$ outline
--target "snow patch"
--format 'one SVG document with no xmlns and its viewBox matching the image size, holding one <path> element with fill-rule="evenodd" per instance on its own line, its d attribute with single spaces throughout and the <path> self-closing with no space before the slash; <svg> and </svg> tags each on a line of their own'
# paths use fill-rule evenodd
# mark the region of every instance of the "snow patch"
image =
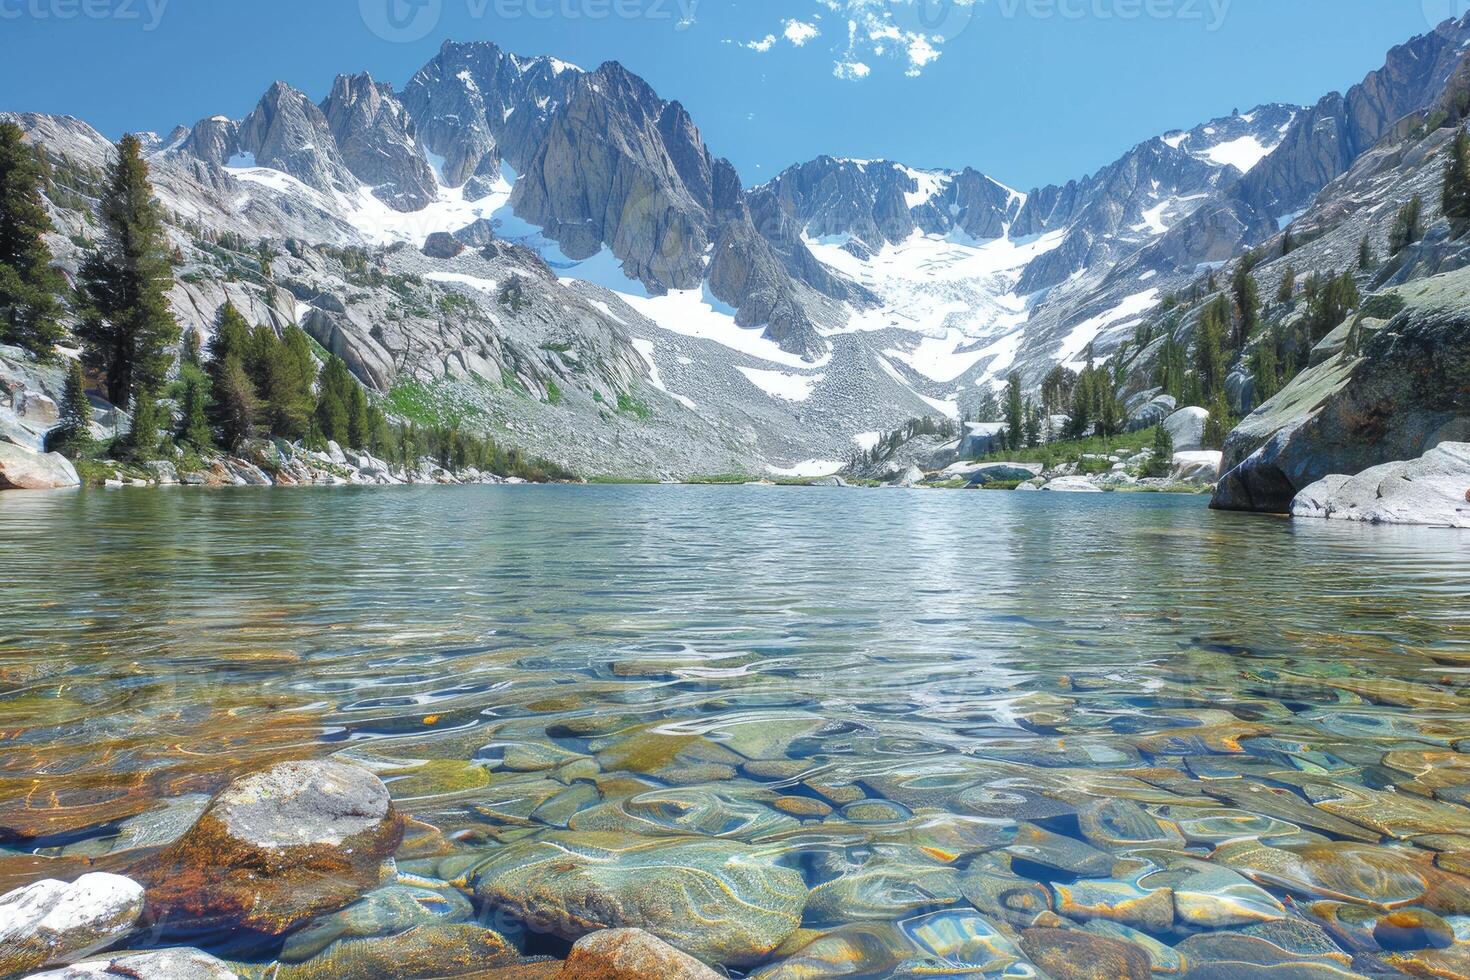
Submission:
<svg viewBox="0 0 1470 980">
<path fill-rule="evenodd" d="M 809 375 L 763 370 L 742 366 L 737 368 L 753 384 L 772 397 L 794 402 L 802 402 L 808 400 L 816 387 L 826 378 L 823 374 Z"/>
<path fill-rule="evenodd" d="M 1269 147 L 1261 143 L 1256 137 L 1250 135 L 1219 143 L 1206 150 L 1203 156 L 1222 166 L 1234 166 L 1243 173 L 1249 172 L 1263 159 L 1272 152 L 1273 147 Z"/>
<path fill-rule="evenodd" d="M 654 387 L 673 398 L 692 411 L 697 409 L 696 403 L 684 396 L 675 393 L 669 390 L 662 379 L 659 368 L 654 357 L 655 345 L 653 341 L 640 338 L 632 338 L 632 343 L 635 349 L 643 359 L 649 370 L 649 380 Z M 605 310 L 605 304 L 594 304 L 602 306 Z"/>
</svg>

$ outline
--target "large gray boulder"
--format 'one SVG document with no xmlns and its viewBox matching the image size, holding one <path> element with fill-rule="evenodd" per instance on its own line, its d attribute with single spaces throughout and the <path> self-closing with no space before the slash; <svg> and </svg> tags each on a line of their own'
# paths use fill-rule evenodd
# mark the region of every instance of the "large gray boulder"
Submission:
<svg viewBox="0 0 1470 980">
<path fill-rule="evenodd" d="M 78 959 L 118 943 L 132 931 L 144 909 L 144 888 L 136 882 L 114 874 L 89 873 L 70 883 L 47 879 L 0 896 L 0 976 L 8 976 Z"/>
<path fill-rule="evenodd" d="M 1045 467 L 1038 463 L 1006 462 L 994 462 L 966 469 L 963 473 L 970 486 L 984 486 L 998 482 L 1015 482 L 1028 480 L 1040 475 Z"/>
<path fill-rule="evenodd" d="M 1086 476 L 1076 475 L 1072 476 L 1061 476 L 1046 483 L 1041 489 L 1045 491 L 1073 493 L 1099 493 L 1104 492 L 1096 483 Z"/>
<path fill-rule="evenodd" d="M 196 825 L 177 843 L 139 867 L 138 874 L 148 887 L 149 918 L 166 932 L 221 928 L 268 936 L 280 936 L 319 915 L 344 907 L 381 881 L 381 863 L 392 854 L 403 836 L 403 818 L 393 809 L 386 786 L 366 769 L 331 761 L 286 762 L 233 782 L 213 800 Z"/>
<path fill-rule="evenodd" d="M 70 488 L 80 486 L 80 479 L 72 463 L 59 453 L 37 453 L 8 442 L 0 441 L 0 490 L 41 490 Z"/>
<path fill-rule="evenodd" d="M 1171 478 L 1177 482 L 1190 483 L 1202 486 L 1212 485 L 1219 479 L 1222 455 L 1219 451 L 1200 450 L 1198 451 L 1179 452 L 1174 455 Z"/>
<path fill-rule="evenodd" d="M 1163 422 L 1164 427 L 1171 437 L 1176 451 L 1190 451 L 1202 449 L 1204 430 L 1211 414 L 1206 409 L 1198 407 L 1186 407 L 1175 412 L 1167 417 Z"/>
<path fill-rule="evenodd" d="M 1469 268 L 1400 286 L 1368 300 L 1364 307 L 1381 308 L 1390 296 L 1401 309 L 1381 329 L 1361 341 L 1360 354 L 1347 347 L 1298 376 L 1273 398 L 1247 417 L 1227 439 L 1222 466 L 1224 472 L 1211 505 L 1219 509 L 1287 513 L 1299 492 L 1333 474 L 1352 476 L 1383 463 L 1416 458 L 1446 441 L 1470 442 L 1470 272 Z"/>
<path fill-rule="evenodd" d="M 1292 515 L 1296 518 L 1321 518 L 1377 524 L 1399 524 L 1470 528 L 1470 443 L 1443 443 L 1418 459 L 1389 463 L 1371 468 L 1355 476 L 1331 475 L 1301 491 L 1292 503 Z"/>
</svg>

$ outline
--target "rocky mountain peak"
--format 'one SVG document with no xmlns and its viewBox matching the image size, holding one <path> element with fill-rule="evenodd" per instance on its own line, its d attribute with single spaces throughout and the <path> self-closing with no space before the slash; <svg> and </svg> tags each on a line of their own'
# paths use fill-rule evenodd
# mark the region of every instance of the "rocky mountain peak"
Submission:
<svg viewBox="0 0 1470 980">
<path fill-rule="evenodd" d="M 497 177 L 502 159 L 521 171 L 543 138 L 552 112 L 566 101 L 573 82 L 583 74 L 579 69 L 553 58 L 527 58 L 508 53 L 489 41 L 466 43 L 446 42 L 435 57 L 414 75 L 403 91 L 402 102 L 416 123 L 419 143 L 438 165 L 443 183 L 456 188 L 479 176 L 482 184 Z"/>
<path fill-rule="evenodd" d="M 389 84 L 377 83 L 367 72 L 352 76 L 338 75 L 329 96 L 320 106 L 346 166 L 356 178 L 373 188 L 373 194 L 394 209 L 405 212 L 419 211 L 437 198 L 436 176 L 415 140 L 415 124 Z"/>
<path fill-rule="evenodd" d="M 238 133 L 239 152 L 250 155 L 256 165 L 281 170 L 320 192 L 355 194 L 359 185 L 341 155 L 330 125 L 321 110 L 306 94 L 278 80 L 267 91 L 255 109 L 240 125 Z"/>
</svg>

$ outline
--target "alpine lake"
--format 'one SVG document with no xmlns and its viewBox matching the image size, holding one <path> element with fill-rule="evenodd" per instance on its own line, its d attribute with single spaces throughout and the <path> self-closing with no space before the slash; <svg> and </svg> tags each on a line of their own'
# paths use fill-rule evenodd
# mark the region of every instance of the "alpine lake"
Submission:
<svg viewBox="0 0 1470 980">
<path fill-rule="evenodd" d="M 1200 497 L 883 491 L 771 487 L 528 487 L 140 490 L 0 494 L 0 892 L 86 868 L 128 874 L 165 855 L 232 780 L 285 762 L 328 759 L 372 771 L 386 786 L 404 829 L 373 878 L 319 911 L 271 931 L 216 915 L 135 935 L 130 948 L 194 945 L 259 978 L 553 976 L 573 941 L 602 925 L 640 927 L 733 977 L 1333 977 L 1470 975 L 1470 533 L 1299 522 L 1210 512 Z M 209 889 L 235 886 L 205 875 L 168 882 L 189 908 L 211 908 Z M 299 894 L 343 884 L 306 877 L 288 883 Z"/>
</svg>

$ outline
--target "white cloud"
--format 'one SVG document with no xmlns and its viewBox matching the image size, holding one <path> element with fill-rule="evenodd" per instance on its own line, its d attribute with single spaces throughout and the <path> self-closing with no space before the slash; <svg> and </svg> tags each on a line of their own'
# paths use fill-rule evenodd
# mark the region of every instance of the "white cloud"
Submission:
<svg viewBox="0 0 1470 980">
<path fill-rule="evenodd" d="M 784 37 L 792 44 L 797 47 L 802 47 L 812 40 L 820 36 L 820 32 L 815 24 L 795 19 L 791 19 L 784 22 Z"/>
<path fill-rule="evenodd" d="M 937 8 L 927 0 L 816 0 L 822 7 L 848 20 L 848 42 L 846 48 L 839 51 L 834 71 L 837 77 L 857 80 L 871 75 L 871 68 L 864 59 L 870 57 L 895 59 L 904 62 L 906 76 L 916 77 L 940 57 L 942 45 L 968 27 L 977 0 L 953 0 Z M 869 70 L 856 72 L 848 69 L 853 65 L 862 65 Z"/>
<path fill-rule="evenodd" d="M 846 23 L 846 42 L 832 45 L 833 75 L 844 80 L 861 80 L 873 74 L 875 59 L 901 63 L 908 77 L 916 77 L 941 57 L 943 45 L 968 27 L 975 6 L 985 0 L 947 0 L 936 6 L 933 0 L 803 0 L 814 9 L 809 17 L 783 19 L 780 32 L 749 42 L 727 42 L 760 53 L 769 53 L 783 39 L 796 48 L 804 48 L 823 34 L 819 26 L 824 10 Z"/>
</svg>

